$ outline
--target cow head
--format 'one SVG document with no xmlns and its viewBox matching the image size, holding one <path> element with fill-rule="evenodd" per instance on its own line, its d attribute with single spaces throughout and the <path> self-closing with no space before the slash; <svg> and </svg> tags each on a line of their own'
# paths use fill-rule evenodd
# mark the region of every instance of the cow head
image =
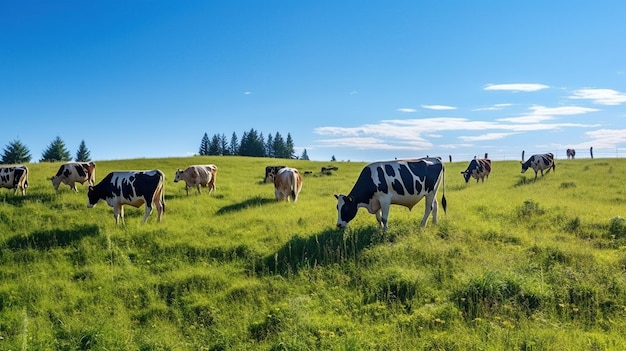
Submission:
<svg viewBox="0 0 626 351">
<path fill-rule="evenodd" d="M 339 194 L 341 195 L 334 195 L 338 201 L 337 208 L 338 212 L 338 216 L 337 227 L 342 228 L 347 227 L 349 221 L 350 221 L 356 216 L 358 208 L 357 204 L 353 197 Z"/>
<path fill-rule="evenodd" d="M 530 166 L 530 159 L 526 162 L 524 162 L 520 161 L 522 167 L 521 172 L 521 173 L 525 173 L 528 169 Z"/>
<path fill-rule="evenodd" d="M 181 169 L 177 169 L 176 174 L 175 172 L 175 177 L 174 182 L 178 182 L 182 179 L 180 177 L 181 175 L 184 171 Z"/>
<path fill-rule="evenodd" d="M 100 199 L 99 197 L 94 190 L 94 186 L 89 186 L 87 195 L 88 199 L 87 207 L 89 208 L 93 208 L 98 202 Z"/>
<path fill-rule="evenodd" d="M 59 187 L 61 182 L 61 177 L 58 176 L 54 176 L 48 179 L 52 180 L 51 181 L 55 190 L 58 190 Z"/>
<path fill-rule="evenodd" d="M 461 173 L 463 176 L 466 183 L 468 183 L 471 176 L 471 172 L 468 170 L 462 172 Z"/>
</svg>

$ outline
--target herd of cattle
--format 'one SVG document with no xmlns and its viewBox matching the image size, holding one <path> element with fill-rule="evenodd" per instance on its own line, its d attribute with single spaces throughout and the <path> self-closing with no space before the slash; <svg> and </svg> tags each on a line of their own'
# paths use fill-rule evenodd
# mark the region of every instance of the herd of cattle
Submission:
<svg viewBox="0 0 626 351">
<path fill-rule="evenodd" d="M 387 227 L 390 205 L 394 204 L 404 206 L 410 209 L 425 197 L 425 212 L 420 225 L 425 226 L 431 213 L 435 224 L 438 220 L 438 203 L 436 195 L 444 174 L 444 165 L 440 157 L 428 157 L 419 159 L 397 160 L 372 163 L 364 167 L 352 189 L 347 195 L 336 195 L 338 216 L 337 227 L 345 228 L 356 215 L 359 208 L 363 207 L 376 216 L 377 221 L 384 231 Z M 62 182 L 77 192 L 76 183 L 88 183 L 88 207 L 92 208 L 102 199 L 112 208 L 116 224 L 124 220 L 123 205 L 139 207 L 145 204 L 145 214 L 142 222 L 146 222 L 155 206 L 157 211 L 157 220 L 160 222 L 165 211 L 164 192 L 164 173 L 158 169 L 141 171 L 123 171 L 111 172 L 95 185 L 95 162 L 70 162 L 60 166 L 58 172 L 50 179 L 56 191 Z M 265 174 L 265 182 L 274 182 L 275 200 L 297 201 L 303 185 L 302 176 L 297 169 L 284 166 L 267 166 Z M 217 166 L 213 164 L 207 165 L 194 165 L 176 171 L 174 182 L 184 181 L 186 193 L 194 186 L 200 194 L 200 187 L 207 187 L 210 194 L 215 188 Z M 15 166 L 0 167 L 0 188 L 8 188 L 25 195 L 28 184 L 28 168 L 22 164 Z M 534 169 L 536 179 L 539 172 L 543 175 L 551 170 L 555 170 L 554 154 L 549 153 L 532 155 L 527 161 L 521 163 L 523 174 L 530 168 Z M 491 172 L 491 161 L 486 158 L 480 159 L 474 158 L 462 174 L 466 183 L 472 178 L 484 182 Z M 442 198 L 442 208 L 446 211 L 445 186 Z"/>
</svg>

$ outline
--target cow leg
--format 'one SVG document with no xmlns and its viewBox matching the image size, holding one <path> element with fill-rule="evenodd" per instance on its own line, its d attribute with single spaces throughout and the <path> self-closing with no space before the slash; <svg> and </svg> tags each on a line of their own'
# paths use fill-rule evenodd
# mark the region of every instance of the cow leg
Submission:
<svg viewBox="0 0 626 351">
<path fill-rule="evenodd" d="M 120 213 L 121 211 L 123 213 L 123 209 L 121 205 L 116 205 L 113 209 L 113 213 L 116 225 L 120 224 L 119 223 Z M 123 219 L 123 214 L 122 216 Z"/>
<path fill-rule="evenodd" d="M 201 194 L 200 185 L 201 184 L 196 184 L 196 186 L 198 194 Z"/>
<path fill-rule="evenodd" d="M 150 215 L 152 211 L 152 206 L 147 204 L 146 203 L 145 214 L 143 219 L 143 223 L 146 223 L 148 218 Z"/>
<path fill-rule="evenodd" d="M 189 187 L 191 187 L 187 185 L 185 187 L 187 197 L 189 194 Z"/>
<path fill-rule="evenodd" d="M 421 227 L 425 227 L 427 223 L 428 219 L 432 211 L 435 210 L 434 214 L 433 212 L 434 221 L 436 224 L 437 212 L 435 212 L 439 210 L 434 207 L 438 205 L 438 204 L 435 198 L 435 194 L 428 194 L 426 197 L 425 212 L 424 216 L 421 222 Z"/>
<path fill-rule="evenodd" d="M 386 231 L 388 228 L 388 218 L 389 214 L 390 204 L 381 204 L 381 208 L 377 213 L 377 219 L 379 219 L 379 223 L 381 226 L 383 231 Z M 380 213 L 380 218 L 378 217 L 378 213 Z"/>
</svg>

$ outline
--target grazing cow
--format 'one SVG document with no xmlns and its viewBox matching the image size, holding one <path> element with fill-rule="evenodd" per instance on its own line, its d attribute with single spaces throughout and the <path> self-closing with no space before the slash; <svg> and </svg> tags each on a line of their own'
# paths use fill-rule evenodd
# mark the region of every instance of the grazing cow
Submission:
<svg viewBox="0 0 626 351">
<path fill-rule="evenodd" d="M 354 186 L 348 195 L 335 195 L 338 201 L 337 207 L 338 213 L 337 227 L 345 228 L 352 219 L 356 216 L 358 208 L 365 207 L 371 214 L 375 214 L 378 222 L 383 230 L 387 229 L 388 216 L 391 204 L 401 205 L 410 209 L 424 197 L 426 196 L 425 213 L 420 225 L 424 228 L 432 211 L 434 224 L 438 223 L 438 203 L 436 199 L 436 194 L 444 173 L 444 166 L 441 159 L 437 158 L 427 158 L 378 162 L 367 165 L 361 172 Z M 442 204 L 445 212 L 446 208 L 445 189 L 442 199 Z"/>
<path fill-rule="evenodd" d="M 23 165 L 17 165 L 15 166 L 10 166 L 0 167 L 0 188 L 15 189 L 14 194 L 19 190 L 23 196 L 26 194 L 26 190 L 28 187 L 28 168 Z"/>
<path fill-rule="evenodd" d="M 215 185 L 217 172 L 217 166 L 213 164 L 208 165 L 193 165 L 188 167 L 184 170 L 180 169 L 176 171 L 174 182 L 184 181 L 186 185 L 185 188 L 187 195 L 189 195 L 189 188 L 196 186 L 199 195 L 201 192 L 200 187 L 207 187 L 209 195 L 215 189 Z"/>
<path fill-rule="evenodd" d="M 574 149 L 567 149 L 566 152 L 567 158 L 570 159 L 574 159 L 576 153 Z"/>
<path fill-rule="evenodd" d="M 302 188 L 302 177 L 297 169 L 293 168 L 286 167 L 280 169 L 274 177 L 275 195 L 276 200 L 281 200 L 285 199 L 288 203 L 290 201 L 290 197 L 293 202 L 297 202 L 298 196 Z"/>
<path fill-rule="evenodd" d="M 548 174 L 551 167 L 555 172 L 555 166 L 554 157 L 552 153 L 547 153 L 545 154 L 537 154 L 533 155 L 525 162 L 520 161 L 522 168 L 521 173 L 525 173 L 528 168 L 532 168 L 535 172 L 535 181 L 537 178 L 537 174 L 540 170 L 543 177 L 545 169 Z"/>
<path fill-rule="evenodd" d="M 274 177 L 278 172 L 281 169 L 287 167 L 285 166 L 267 166 L 265 170 L 265 175 L 264 182 L 267 183 L 271 183 L 274 181 Z"/>
<path fill-rule="evenodd" d="M 94 186 L 89 186 L 88 197 L 88 208 L 92 208 L 101 200 L 105 200 L 109 206 L 113 207 L 113 212 L 116 224 L 118 224 L 120 217 L 123 224 L 124 222 L 124 214 L 123 205 L 130 205 L 135 207 L 139 207 L 144 203 L 146 207 L 143 223 L 145 223 L 152 211 L 152 207 L 156 206 L 159 223 L 161 220 L 162 216 L 165 211 L 164 194 L 164 175 L 158 168 L 157 170 L 139 171 L 129 171 L 111 172 L 98 184 Z"/>
<path fill-rule="evenodd" d="M 485 158 L 481 159 L 474 158 L 470 163 L 466 170 L 461 172 L 467 184 L 469 181 L 470 177 L 472 177 L 478 181 L 480 180 L 484 183 L 484 179 L 488 177 L 491 171 L 491 163 L 490 159 Z"/>
<path fill-rule="evenodd" d="M 84 184 L 86 181 L 91 186 L 95 185 L 95 168 L 96 166 L 94 162 L 69 162 L 61 165 L 56 175 L 50 178 L 54 187 L 57 192 L 61 183 L 65 184 L 75 191 L 77 191 L 76 183 Z"/>
</svg>

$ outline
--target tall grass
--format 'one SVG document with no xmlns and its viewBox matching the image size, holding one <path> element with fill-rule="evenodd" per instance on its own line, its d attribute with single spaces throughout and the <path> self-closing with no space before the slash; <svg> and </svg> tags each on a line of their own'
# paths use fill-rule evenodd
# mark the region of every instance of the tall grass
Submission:
<svg viewBox="0 0 626 351">
<path fill-rule="evenodd" d="M 143 209 L 126 208 L 126 225 L 115 226 L 111 208 L 102 202 L 93 209 L 86 208 L 86 188 L 79 186 L 77 194 L 63 184 L 57 194 L 48 179 L 60 164 L 30 164 L 30 186 L 25 197 L 0 188 L 0 349 L 7 350 L 370 350 L 617 350 L 626 348 L 626 255 L 626 192 L 623 188 L 626 161 L 620 159 L 557 161 L 557 170 L 535 180 L 533 175 L 521 174 L 519 162 L 497 161 L 487 182 L 465 184 L 459 172 L 465 169 L 466 162 L 446 164 L 447 215 L 440 211 L 440 224 L 419 228 L 424 202 L 411 211 L 397 205 L 391 208 L 388 232 L 380 232 L 373 216 L 362 209 L 346 230 L 336 229 L 336 193 L 349 193 L 364 163 L 333 162 L 340 169 L 327 176 L 319 171 L 327 162 L 230 157 L 194 157 L 180 158 L 97 161 L 97 179 L 114 170 L 160 168 L 166 175 L 166 215 L 160 224 L 154 214 L 142 225 Z M 272 185 L 263 183 L 265 165 L 284 164 L 312 173 L 306 176 L 298 203 L 275 202 Z M 217 191 L 186 196 L 183 183 L 173 183 L 175 169 L 206 162 L 218 165 Z"/>
</svg>

